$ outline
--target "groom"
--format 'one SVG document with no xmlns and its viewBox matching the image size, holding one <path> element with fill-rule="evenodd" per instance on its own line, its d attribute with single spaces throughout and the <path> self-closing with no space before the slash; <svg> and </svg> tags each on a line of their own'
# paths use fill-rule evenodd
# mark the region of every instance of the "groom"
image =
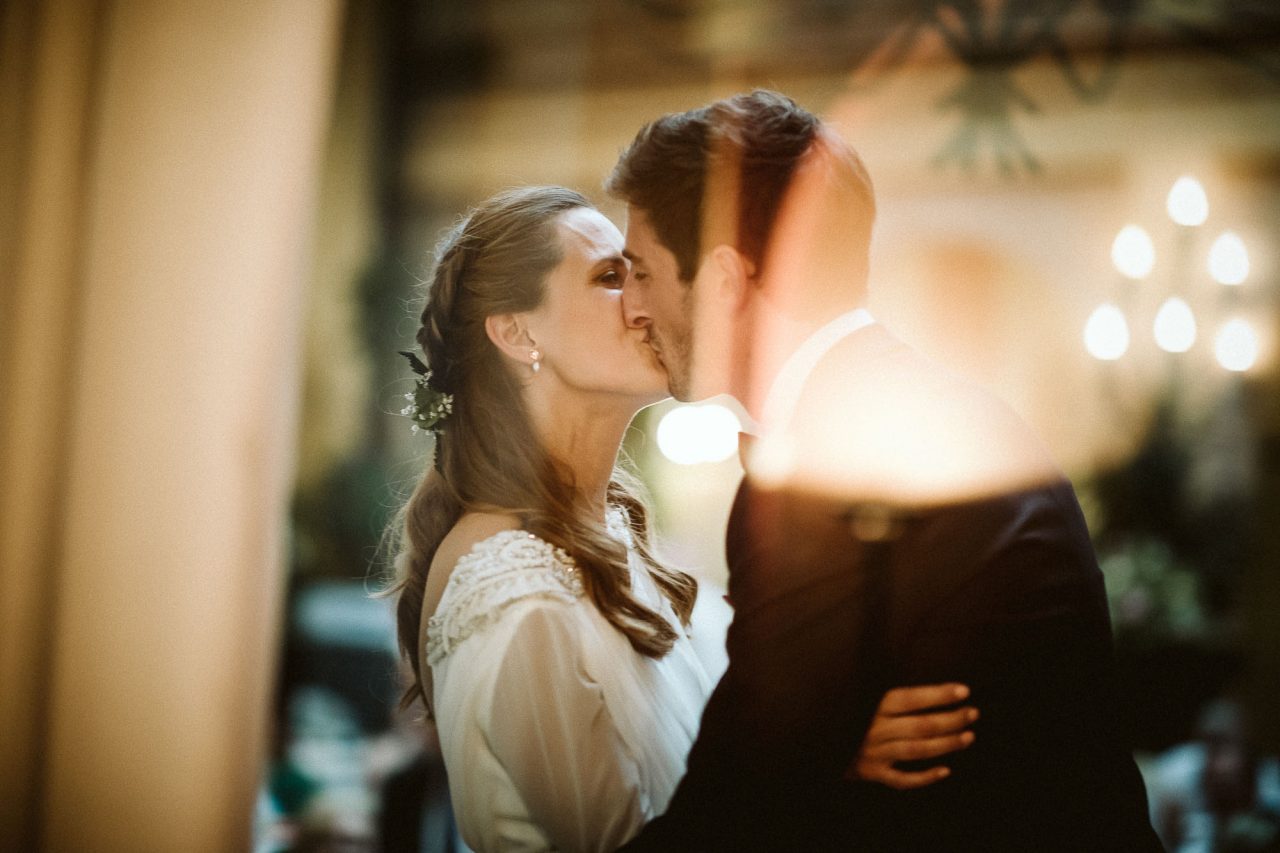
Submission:
<svg viewBox="0 0 1280 853">
<path fill-rule="evenodd" d="M 992 850 L 1159 851 L 1148 821 L 1143 783 L 1116 727 L 1116 688 L 1105 589 L 1074 493 L 1029 431 L 1005 406 L 901 344 L 866 311 L 868 255 L 875 205 L 869 177 L 857 155 L 827 125 L 780 94 L 758 91 L 657 120 L 640 131 L 611 174 L 606 188 L 628 204 L 627 253 L 633 269 L 622 294 L 627 324 L 644 328 L 681 401 L 730 392 L 756 423 L 743 448 L 746 471 L 728 527 L 729 595 L 736 614 L 727 639 L 730 666 L 710 699 L 683 780 L 666 810 L 626 850 Z M 919 790 L 901 792 L 845 778 L 881 694 L 892 685 L 963 680 L 982 711 L 973 747 L 953 758 L 951 778 Z"/>
</svg>

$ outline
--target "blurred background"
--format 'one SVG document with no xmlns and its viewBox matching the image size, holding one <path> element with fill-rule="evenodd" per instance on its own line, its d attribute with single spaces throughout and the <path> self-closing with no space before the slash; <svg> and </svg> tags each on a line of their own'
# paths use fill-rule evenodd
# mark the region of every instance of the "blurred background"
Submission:
<svg viewBox="0 0 1280 853">
<path fill-rule="evenodd" d="M 386 583 L 382 533 L 431 456 L 430 443 L 397 414 L 412 381 L 396 351 L 411 345 L 433 243 L 471 205 L 507 185 L 557 182 L 582 190 L 621 225 L 623 212 L 599 188 L 620 150 L 646 120 L 757 86 L 779 89 L 834 123 L 864 157 L 876 186 L 880 215 L 873 248 L 872 311 L 909 343 L 996 391 L 1038 431 L 1077 486 L 1106 577 L 1125 692 L 1122 717 L 1147 778 L 1155 822 L 1170 849 L 1276 849 L 1280 842 L 1280 306 L 1280 8 L 1266 0 L 299 0 L 215 3 L 12 1 L 0 7 L 0 656 L 0 835 L 22 850 L 455 850 L 444 775 L 418 709 L 396 713 L 400 684 L 388 601 L 370 597 Z M 652 493 L 664 554 L 715 589 L 725 581 L 721 539 L 739 469 L 733 416 L 720 406 L 666 403 L 640 415 L 625 448 Z"/>
</svg>

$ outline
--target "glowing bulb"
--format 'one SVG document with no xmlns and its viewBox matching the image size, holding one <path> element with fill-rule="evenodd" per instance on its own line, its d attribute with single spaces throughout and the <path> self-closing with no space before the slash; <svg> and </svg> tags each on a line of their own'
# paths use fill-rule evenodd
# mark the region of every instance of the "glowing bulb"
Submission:
<svg viewBox="0 0 1280 853">
<path fill-rule="evenodd" d="M 1185 301 L 1177 297 L 1171 297 L 1165 301 L 1158 311 L 1154 323 L 1154 333 L 1157 344 L 1164 350 L 1171 353 L 1180 353 L 1188 351 L 1195 342 L 1197 332 L 1195 319 L 1191 309 Z"/>
<path fill-rule="evenodd" d="M 1091 355 L 1100 360 L 1109 361 L 1119 359 L 1127 351 L 1130 341 L 1130 333 L 1124 316 L 1118 307 L 1110 303 L 1104 303 L 1094 310 L 1086 323 L 1084 334 L 1085 347 Z"/>
<path fill-rule="evenodd" d="M 1215 240 L 1210 251 L 1208 261 L 1208 269 L 1214 280 L 1223 285 L 1239 285 L 1245 280 L 1249 272 L 1249 260 L 1246 248 L 1240 237 L 1235 232 L 1225 231 Z"/>
<path fill-rule="evenodd" d="M 1259 342 L 1257 334 L 1245 320 L 1236 318 L 1223 325 L 1216 337 L 1214 347 L 1215 356 L 1220 365 L 1228 370 L 1238 372 L 1246 371 L 1255 364 L 1259 353 Z"/>
<path fill-rule="evenodd" d="M 729 409 L 717 404 L 674 407 L 664 415 L 657 428 L 656 438 L 660 451 L 672 462 L 685 465 L 723 461 L 738 450 L 738 434 L 741 428 L 736 416 Z"/>
<path fill-rule="evenodd" d="M 1167 197 L 1167 210 L 1170 217 L 1178 224 L 1186 226 L 1197 226 L 1203 224 L 1208 215 L 1208 202 L 1202 185 L 1192 176 L 1181 176 L 1174 184 Z"/>
<path fill-rule="evenodd" d="M 1155 261 L 1155 251 L 1151 238 L 1145 230 L 1135 225 L 1126 225 L 1117 235 L 1113 243 L 1111 254 L 1112 260 L 1117 270 L 1127 277 L 1136 280 L 1144 278 L 1151 272 Z"/>
</svg>

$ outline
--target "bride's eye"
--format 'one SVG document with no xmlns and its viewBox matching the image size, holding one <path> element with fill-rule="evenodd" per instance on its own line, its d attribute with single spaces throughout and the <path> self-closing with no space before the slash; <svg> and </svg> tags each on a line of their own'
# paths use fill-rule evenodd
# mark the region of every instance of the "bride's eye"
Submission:
<svg viewBox="0 0 1280 853">
<path fill-rule="evenodd" d="M 606 287 L 613 289 L 620 289 L 622 288 L 625 277 L 619 270 L 612 268 L 597 276 L 596 281 Z"/>
</svg>

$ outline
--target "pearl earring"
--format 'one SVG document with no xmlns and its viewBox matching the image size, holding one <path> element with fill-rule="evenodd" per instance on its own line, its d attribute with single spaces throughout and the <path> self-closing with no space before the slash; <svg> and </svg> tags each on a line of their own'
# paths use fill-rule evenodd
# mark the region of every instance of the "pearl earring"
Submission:
<svg viewBox="0 0 1280 853">
<path fill-rule="evenodd" d="M 541 355 L 538 349 L 533 349 L 530 351 L 531 365 L 532 373 L 537 374 L 540 370 L 541 365 L 539 360 Z"/>
</svg>

